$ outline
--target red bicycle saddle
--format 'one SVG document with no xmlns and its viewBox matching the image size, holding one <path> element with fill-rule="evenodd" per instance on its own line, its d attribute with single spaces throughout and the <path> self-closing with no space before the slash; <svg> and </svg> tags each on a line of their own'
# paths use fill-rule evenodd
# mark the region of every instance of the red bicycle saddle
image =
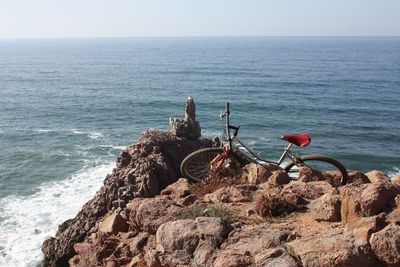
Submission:
<svg viewBox="0 0 400 267">
<path fill-rule="evenodd" d="M 296 145 L 300 147 L 304 147 L 308 146 L 311 142 L 311 137 L 309 134 L 305 133 L 304 134 L 294 135 L 284 135 L 280 138 L 283 140 L 285 140 Z"/>
</svg>

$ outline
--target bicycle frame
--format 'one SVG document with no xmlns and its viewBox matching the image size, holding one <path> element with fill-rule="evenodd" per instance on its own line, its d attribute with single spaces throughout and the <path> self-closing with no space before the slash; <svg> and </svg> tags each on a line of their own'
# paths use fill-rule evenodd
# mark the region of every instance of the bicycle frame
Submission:
<svg viewBox="0 0 400 267">
<path fill-rule="evenodd" d="M 290 150 L 293 144 L 289 143 L 285 148 L 283 152 L 278 161 L 272 161 L 263 159 L 255 152 L 242 140 L 238 136 L 239 127 L 234 126 L 230 124 L 230 118 L 229 120 L 230 112 L 230 105 L 231 104 L 227 103 L 225 112 L 220 115 L 221 119 L 225 116 L 225 126 L 224 128 L 226 136 L 226 140 L 228 144 L 224 146 L 224 156 L 218 157 L 214 159 L 212 163 L 215 163 L 216 161 L 220 161 L 227 158 L 229 152 L 232 151 L 246 157 L 249 161 L 261 164 L 266 163 L 277 165 L 281 165 L 286 157 L 289 157 L 293 163 L 298 163 L 300 156 L 291 154 Z M 238 142 L 241 146 L 234 145 L 233 143 L 234 141 Z M 222 167 L 223 162 L 218 164 L 218 168 Z M 230 131 L 232 128 L 234 131 L 233 135 Z M 251 155 L 247 155 L 246 153 L 247 151 Z M 243 152 L 244 149 L 246 152 Z"/>
</svg>

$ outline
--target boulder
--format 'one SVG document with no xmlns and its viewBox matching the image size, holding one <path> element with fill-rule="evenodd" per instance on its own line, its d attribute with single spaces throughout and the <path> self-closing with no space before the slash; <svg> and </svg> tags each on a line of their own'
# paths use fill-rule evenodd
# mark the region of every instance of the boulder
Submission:
<svg viewBox="0 0 400 267">
<path fill-rule="evenodd" d="M 161 195 L 167 195 L 174 199 L 178 199 L 178 200 L 187 196 L 191 194 L 190 187 L 190 185 L 187 179 L 185 178 L 180 178 L 178 181 L 168 186 L 163 190 L 161 191 Z"/>
<path fill-rule="evenodd" d="M 379 231 L 384 228 L 387 224 L 384 214 L 374 216 L 361 218 L 347 225 L 352 231 L 354 235 L 359 241 L 359 243 L 362 243 L 366 245 L 369 245 L 369 240 L 372 234 Z"/>
<path fill-rule="evenodd" d="M 366 175 L 364 173 L 356 171 L 353 171 L 348 173 L 348 179 L 347 183 L 356 183 L 360 184 L 365 183 L 370 183 L 370 181 Z"/>
<path fill-rule="evenodd" d="M 318 221 L 322 221 L 337 222 L 341 220 L 341 215 L 340 211 L 341 207 L 341 200 L 340 195 L 331 193 L 327 193 L 321 197 L 311 202 L 309 206 L 311 214 L 314 219 Z"/>
<path fill-rule="evenodd" d="M 281 195 L 286 195 L 284 194 L 292 193 L 300 196 L 306 199 L 312 199 L 310 200 L 316 199 L 320 197 L 326 193 L 330 192 L 333 188 L 327 181 L 319 181 L 307 182 L 307 183 L 300 181 L 293 181 L 286 185 L 285 185 L 281 192 Z"/>
<path fill-rule="evenodd" d="M 372 170 L 374 171 L 367 172 L 365 175 L 367 176 L 371 183 L 388 182 L 389 180 L 388 176 L 382 172 L 377 170 Z"/>
<path fill-rule="evenodd" d="M 183 211 L 183 207 L 177 205 L 170 199 L 166 196 L 160 196 L 153 198 L 146 198 L 141 200 L 136 210 L 131 210 L 129 214 L 130 220 L 133 224 L 138 226 L 140 230 L 148 232 L 150 234 L 155 234 L 159 226 L 166 222 L 177 218 L 179 214 Z M 132 207 L 133 205 L 129 206 L 127 207 Z"/>
<path fill-rule="evenodd" d="M 388 182 L 376 182 L 374 183 L 368 184 L 366 188 L 362 191 L 361 198 L 361 207 L 364 215 L 369 216 L 375 215 L 381 212 L 387 208 L 391 205 L 393 200 L 398 193 L 397 189 L 392 183 Z"/>
<path fill-rule="evenodd" d="M 207 202 L 220 203 L 244 202 L 247 202 L 251 201 L 251 192 L 247 190 L 239 188 L 235 186 L 231 186 L 227 187 L 224 187 L 219 189 L 212 193 L 208 194 L 204 196 L 203 200 Z"/>
<path fill-rule="evenodd" d="M 367 186 L 367 184 L 360 184 L 352 183 L 342 187 L 340 190 L 341 198 L 341 217 L 343 223 L 350 223 L 362 217 L 361 206 L 361 195 L 363 191 Z"/>
<path fill-rule="evenodd" d="M 363 242 L 358 242 L 358 241 L 351 231 L 345 231 L 338 229 L 339 230 L 329 232 L 316 237 L 310 237 L 293 241 L 287 244 L 287 249 L 291 255 L 297 257 L 298 261 L 300 261 L 302 266 L 366 266 L 379 266 L 379 264 L 369 249 L 368 245 Z"/>
<path fill-rule="evenodd" d="M 372 250 L 379 260 L 383 262 L 387 266 L 400 266 L 400 226 L 395 224 L 390 224 L 382 230 L 378 232 L 371 235 L 370 242 Z"/>
<path fill-rule="evenodd" d="M 156 236 L 157 250 L 163 253 L 166 252 L 172 252 L 178 250 L 184 250 L 192 254 L 196 248 L 198 244 L 199 240 L 197 229 L 197 225 L 195 221 L 190 219 L 184 219 L 182 220 L 172 221 L 162 224 L 157 231 Z"/>
<path fill-rule="evenodd" d="M 101 231 L 105 233 L 110 233 L 117 234 L 120 232 L 127 232 L 128 230 L 128 225 L 126 221 L 117 213 L 114 213 L 104 218 L 99 223 L 99 231 Z"/>
<path fill-rule="evenodd" d="M 157 250 L 151 249 L 145 253 L 144 259 L 146 263 L 146 266 L 151 267 L 162 267 L 162 265 L 159 258 L 159 253 Z"/>
<path fill-rule="evenodd" d="M 274 171 L 270 177 L 267 183 L 272 187 L 276 187 L 284 185 L 289 183 L 291 180 L 287 173 L 283 170 L 276 170 L 278 171 Z"/>
<path fill-rule="evenodd" d="M 257 266 L 272 267 L 296 267 L 298 266 L 295 260 L 288 253 L 283 247 L 278 247 L 274 248 L 268 249 L 255 256 L 254 260 L 257 265 Z"/>
<path fill-rule="evenodd" d="M 223 240 L 225 240 L 232 228 L 226 221 L 220 218 L 210 217 L 198 217 L 196 220 L 188 219 L 179 220 L 167 222 L 160 226 L 156 234 L 157 249 L 161 252 L 172 252 L 178 250 L 183 250 L 191 254 L 193 254 L 200 240 L 210 240 L 215 241 L 218 246 Z"/>
<path fill-rule="evenodd" d="M 391 182 L 395 185 L 399 187 L 400 187 L 400 175 L 396 175 L 392 177 Z"/>
<path fill-rule="evenodd" d="M 241 267 L 252 266 L 254 261 L 252 256 L 251 256 L 249 252 L 238 251 L 231 249 L 233 250 L 225 250 L 219 254 L 213 264 L 214 267 Z"/>
<path fill-rule="evenodd" d="M 146 232 L 141 232 L 131 240 L 129 244 L 130 250 L 131 251 L 133 255 L 138 255 L 142 251 L 143 247 L 147 241 L 148 237 L 149 239 L 149 234 Z"/>
<path fill-rule="evenodd" d="M 223 244 L 221 247 L 221 251 L 218 253 L 213 266 L 250 266 L 255 263 L 256 266 L 264 266 L 262 263 L 272 262 L 275 258 L 276 262 L 282 261 L 291 262 L 290 259 L 284 260 L 282 259 L 287 256 L 284 249 L 279 253 L 266 254 L 266 251 L 279 247 L 285 242 L 292 233 L 288 231 L 273 228 L 266 224 L 262 224 L 260 225 L 247 227 L 242 229 L 235 230 Z M 280 260 L 277 259 L 282 256 Z M 289 263 L 288 266 L 292 266 Z"/>
<path fill-rule="evenodd" d="M 323 173 L 317 170 L 306 167 L 300 167 L 299 172 L 298 180 L 304 182 L 316 181 L 320 181 L 325 180 Z"/>
<path fill-rule="evenodd" d="M 282 170 L 279 166 L 271 164 L 261 164 L 251 163 L 246 165 L 243 169 L 243 182 L 253 184 L 259 184 L 267 181 L 274 171 Z"/>
</svg>

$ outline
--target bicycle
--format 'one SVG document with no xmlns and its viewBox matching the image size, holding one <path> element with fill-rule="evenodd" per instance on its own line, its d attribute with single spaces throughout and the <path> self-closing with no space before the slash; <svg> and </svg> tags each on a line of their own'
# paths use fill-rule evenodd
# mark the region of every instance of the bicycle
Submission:
<svg viewBox="0 0 400 267">
<path fill-rule="evenodd" d="M 266 164 L 270 164 L 280 166 L 284 163 L 285 159 L 289 158 L 289 163 L 282 167 L 289 175 L 290 178 L 296 180 L 301 168 L 304 167 L 324 173 L 334 173 L 341 176 L 337 178 L 342 185 L 346 184 L 348 177 L 348 173 L 344 165 L 335 159 L 319 154 L 310 154 L 306 155 L 294 154 L 290 151 L 293 145 L 303 148 L 307 146 L 311 143 L 311 137 L 309 134 L 289 135 L 284 135 L 280 138 L 288 143 L 278 161 L 264 160 L 255 152 L 242 140 L 238 136 L 239 127 L 234 126 L 230 124 L 230 106 L 227 102 L 225 111 L 220 115 L 221 121 L 225 116 L 225 124 L 224 131 L 226 138 L 226 142 L 221 142 L 220 147 L 215 147 L 200 149 L 188 155 L 182 162 L 180 168 L 183 176 L 195 181 L 201 181 L 206 178 L 211 174 L 218 174 L 223 168 L 227 159 L 231 157 L 238 159 L 243 164 L 249 163 Z M 234 132 L 231 134 L 231 129 Z"/>
</svg>

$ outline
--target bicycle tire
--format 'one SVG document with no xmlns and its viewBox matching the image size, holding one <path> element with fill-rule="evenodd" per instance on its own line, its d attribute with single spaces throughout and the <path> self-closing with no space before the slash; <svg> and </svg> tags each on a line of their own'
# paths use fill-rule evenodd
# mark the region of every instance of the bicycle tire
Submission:
<svg viewBox="0 0 400 267">
<path fill-rule="evenodd" d="M 343 164 L 336 160 L 332 158 L 323 155 L 311 154 L 310 155 L 306 155 L 300 156 L 300 159 L 302 163 L 314 161 L 315 162 L 322 162 L 327 163 L 335 167 L 336 170 L 340 171 L 341 175 L 342 175 L 341 180 L 341 184 L 344 185 L 347 183 L 348 178 L 348 174 L 347 170 Z M 292 168 L 297 165 L 296 164 L 292 162 L 290 163 L 284 167 L 284 169 L 288 174 Z M 314 168 L 320 171 L 324 171 L 323 170 L 319 170 L 318 168 Z"/>
<path fill-rule="evenodd" d="M 182 162 L 180 167 L 181 173 L 183 177 L 188 178 L 194 181 L 201 181 L 208 176 L 211 172 L 210 163 L 218 154 L 223 153 L 223 149 L 218 147 L 218 148 L 215 147 L 211 148 L 206 148 L 197 150 L 187 156 Z"/>
</svg>

